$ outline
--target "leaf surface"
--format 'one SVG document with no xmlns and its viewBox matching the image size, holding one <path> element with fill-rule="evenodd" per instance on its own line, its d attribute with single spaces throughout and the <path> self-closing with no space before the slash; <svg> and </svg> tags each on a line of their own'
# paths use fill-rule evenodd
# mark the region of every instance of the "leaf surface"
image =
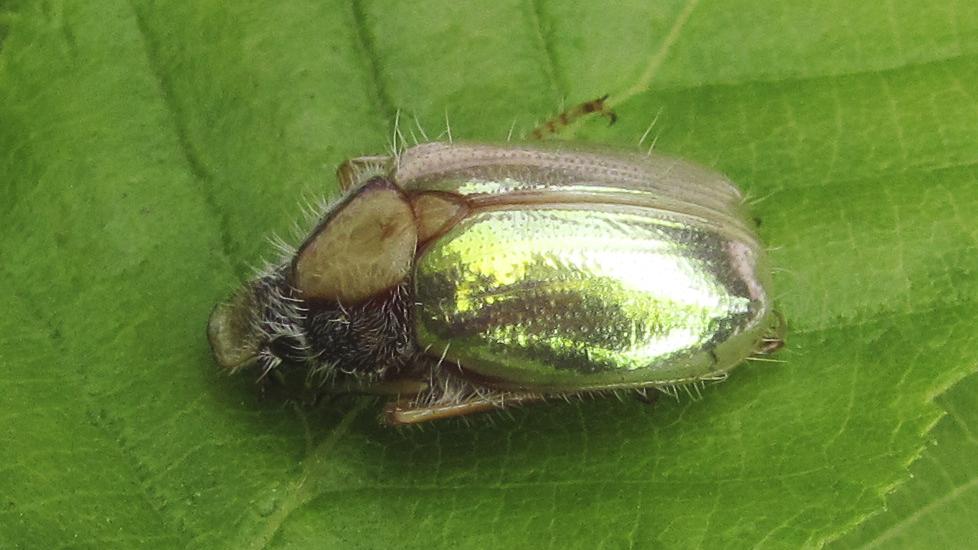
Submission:
<svg viewBox="0 0 978 550">
<path fill-rule="evenodd" d="M 0 202 L 1 354 L 0 547 L 522 547 L 799 547 L 835 539 L 883 507 L 883 496 L 903 481 L 944 410 L 932 400 L 978 365 L 978 216 L 978 95 L 968 83 L 978 81 L 978 13 L 972 4 L 905 1 L 861 5 L 765 1 L 621 3 L 519 2 L 425 2 L 165 3 L 109 0 L 97 3 L 13 2 L 0 7 L 0 162 L 5 200 Z M 498 140 L 526 132 L 558 107 L 609 93 L 619 124 L 590 119 L 568 130 L 577 139 L 634 148 L 654 120 L 647 145 L 721 169 L 748 192 L 775 265 L 779 304 L 791 327 L 783 363 L 750 363 L 700 399 L 661 400 L 654 409 L 632 401 L 598 400 L 519 409 L 508 416 L 399 432 L 377 426 L 378 402 L 345 398 L 309 411 L 257 399 L 251 381 L 217 373 L 203 331 L 209 311 L 270 252 L 265 236 L 288 232 L 303 200 L 335 195 L 334 169 L 343 159 L 388 149 L 397 112 L 406 138 L 445 135 L 446 114 L 454 139 Z M 973 426 L 976 404 L 954 395 L 954 418 Z M 975 472 L 960 462 L 956 471 L 965 480 Z"/>
<path fill-rule="evenodd" d="M 932 548 L 937 545 L 947 548 L 968 548 L 978 537 L 978 530 L 973 519 L 974 511 L 978 506 L 978 474 L 975 467 L 975 458 L 978 454 L 978 420 L 974 411 L 978 409 L 978 378 L 971 376 L 956 385 L 937 401 L 948 413 L 931 432 L 933 442 L 911 469 L 913 478 L 887 497 L 887 511 L 866 521 L 855 530 L 835 543 L 830 548 Z"/>
</svg>

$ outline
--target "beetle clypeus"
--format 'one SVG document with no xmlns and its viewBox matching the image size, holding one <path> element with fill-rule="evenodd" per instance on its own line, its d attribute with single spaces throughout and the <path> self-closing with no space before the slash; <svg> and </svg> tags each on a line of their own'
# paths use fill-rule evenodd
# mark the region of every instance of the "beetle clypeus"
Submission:
<svg viewBox="0 0 978 550">
<path fill-rule="evenodd" d="M 495 409 L 550 397 L 625 389 L 666 388 L 720 378 L 751 355 L 779 344 L 765 253 L 737 188 L 721 175 L 683 161 L 656 154 L 642 155 L 556 143 L 525 145 L 425 143 L 389 157 L 362 157 L 345 162 L 337 172 L 345 196 L 328 208 L 302 244 L 214 309 L 208 326 L 209 339 L 218 364 L 232 370 L 253 366 L 262 373 L 300 372 L 318 391 L 379 393 L 393 396 L 385 412 L 388 424 L 407 424 Z"/>
</svg>

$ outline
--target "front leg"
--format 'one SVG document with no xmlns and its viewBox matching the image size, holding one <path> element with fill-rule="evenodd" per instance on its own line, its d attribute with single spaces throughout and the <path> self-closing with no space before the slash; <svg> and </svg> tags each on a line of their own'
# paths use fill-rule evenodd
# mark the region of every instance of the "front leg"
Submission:
<svg viewBox="0 0 978 550">
<path fill-rule="evenodd" d="M 344 193 L 360 184 L 365 182 L 374 177 L 388 175 L 392 166 L 393 161 L 393 157 L 387 156 L 364 156 L 350 159 L 342 163 L 337 170 L 337 178 L 339 182 L 341 191 Z"/>
</svg>

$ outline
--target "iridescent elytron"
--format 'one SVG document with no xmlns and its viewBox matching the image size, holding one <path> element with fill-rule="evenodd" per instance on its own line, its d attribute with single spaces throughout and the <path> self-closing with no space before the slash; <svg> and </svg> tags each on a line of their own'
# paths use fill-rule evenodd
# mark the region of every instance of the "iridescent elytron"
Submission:
<svg viewBox="0 0 978 550">
<path fill-rule="evenodd" d="M 413 423 L 543 399 L 549 396 L 632 388 L 664 388 L 720 377 L 752 354 L 776 347 L 778 328 L 770 297 L 769 268 L 739 191 L 721 175 L 676 159 L 566 145 L 496 145 L 431 143 L 412 147 L 396 157 L 368 157 L 350 160 L 338 171 L 347 196 L 327 210 L 305 242 L 215 310 L 208 330 L 216 357 L 227 368 L 257 365 L 264 375 L 300 372 L 317 389 L 394 394 L 387 418 L 390 423 Z"/>
</svg>

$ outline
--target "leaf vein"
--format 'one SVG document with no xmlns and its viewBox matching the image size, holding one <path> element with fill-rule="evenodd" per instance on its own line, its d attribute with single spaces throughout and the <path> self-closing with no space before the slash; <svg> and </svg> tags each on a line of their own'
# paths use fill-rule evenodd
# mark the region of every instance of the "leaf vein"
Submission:
<svg viewBox="0 0 978 550">
<path fill-rule="evenodd" d="M 862 546 L 865 549 L 878 547 L 897 536 L 904 530 L 914 525 L 929 514 L 952 503 L 957 499 L 970 491 L 978 489 L 978 477 L 973 477 L 966 482 L 955 487 L 945 495 L 919 508 L 912 514 L 895 523 Z"/>
<path fill-rule="evenodd" d="M 366 60 L 368 68 L 368 73 L 374 92 L 374 99 L 380 112 L 384 114 L 387 120 L 391 121 L 395 119 L 397 109 L 385 83 L 382 72 L 382 64 L 377 51 L 373 35 L 370 31 L 367 24 L 367 17 L 362 0 L 352 0 L 351 5 L 356 35 L 356 45 Z"/>
<path fill-rule="evenodd" d="M 608 105 L 614 106 L 622 104 L 637 95 L 646 92 L 650 87 L 663 63 L 681 36 L 687 22 L 698 4 L 699 0 L 688 0 L 674 21 L 670 29 L 649 61 L 642 73 L 634 84 L 621 93 L 612 95 Z"/>
<path fill-rule="evenodd" d="M 199 183 L 196 187 L 202 197 L 206 207 L 217 221 L 217 227 L 222 253 L 229 265 L 233 265 L 234 247 L 228 220 L 212 191 L 213 177 L 193 145 L 185 121 L 182 109 L 176 100 L 172 84 L 157 53 L 157 45 L 146 20 L 132 0 L 128 0 L 128 4 L 133 14 L 139 36 L 142 43 L 147 65 L 157 82 L 160 97 L 171 121 L 179 149 L 191 174 Z"/>
<path fill-rule="evenodd" d="M 340 440 L 348 432 L 353 421 L 367 406 L 368 400 L 360 399 L 357 404 L 344 414 L 338 423 L 323 441 L 307 452 L 307 456 L 303 460 L 303 470 L 298 479 L 290 488 L 284 500 L 263 526 L 257 536 L 246 545 L 234 545 L 238 547 L 257 549 L 266 548 L 292 514 L 313 499 L 327 491 L 315 484 L 332 451 Z M 303 424 L 308 425 L 302 410 L 296 409 Z"/>
<path fill-rule="evenodd" d="M 545 15 L 541 0 L 528 0 L 529 21 L 539 47 L 544 55 L 543 72 L 550 83 L 552 90 L 557 96 L 557 102 L 567 100 L 568 88 L 565 77 L 561 74 L 554 44 L 544 26 Z"/>
</svg>

